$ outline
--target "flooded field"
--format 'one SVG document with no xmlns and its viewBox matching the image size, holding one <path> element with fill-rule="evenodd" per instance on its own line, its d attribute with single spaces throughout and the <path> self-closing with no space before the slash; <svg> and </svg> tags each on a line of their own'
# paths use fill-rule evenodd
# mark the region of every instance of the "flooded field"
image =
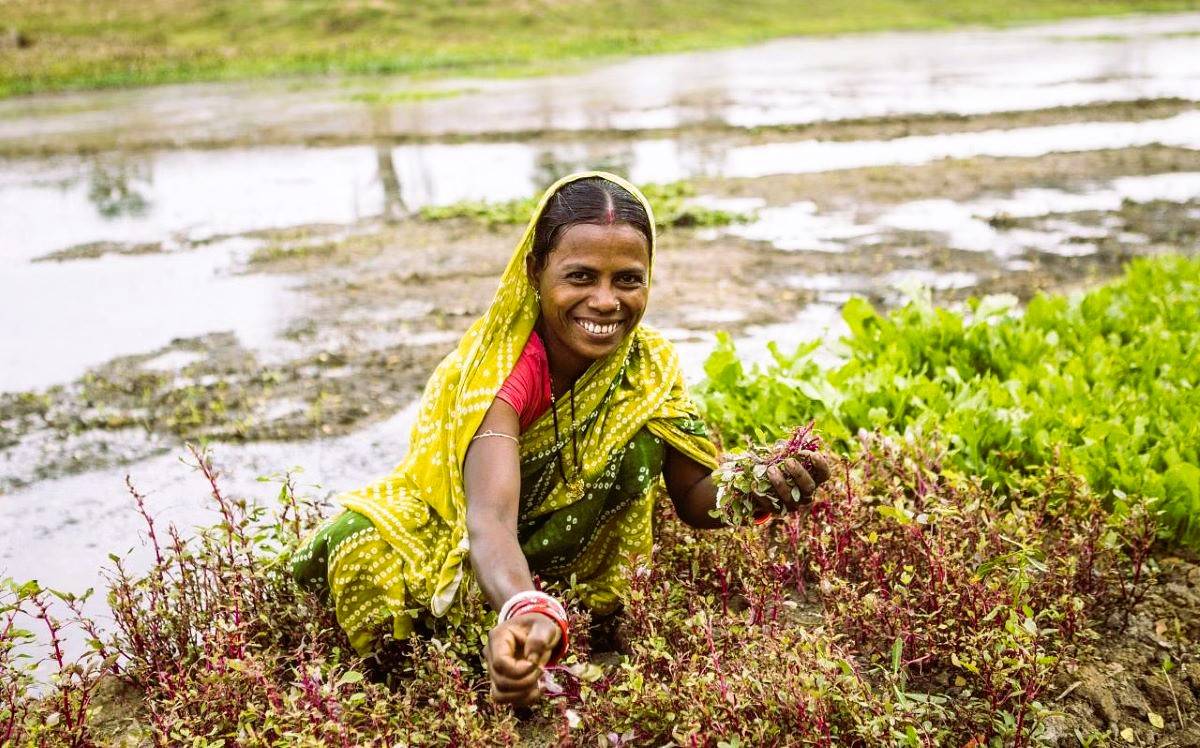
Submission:
<svg viewBox="0 0 1200 748">
<path fill-rule="evenodd" d="M 744 50 L 645 58 L 570 76 L 522 81 L 455 82 L 448 97 L 371 106 L 352 99 L 364 81 L 214 85 L 41 97 L 0 102 L 0 322 L 0 518 L 10 529 L 0 543 L 0 572 L 65 589 L 91 587 L 107 554 L 139 545 L 123 479 L 128 472 L 160 518 L 198 522 L 206 486 L 179 460 L 185 440 L 210 442 L 232 492 L 267 501 L 274 491 L 255 479 L 302 466 L 300 481 L 319 497 L 358 484 L 398 462 L 405 446 L 413 401 L 434 365 L 487 304 L 521 226 L 423 217 L 421 207 L 528 197 L 560 175 L 582 168 L 608 168 L 642 183 L 687 182 L 697 205 L 734 212 L 740 220 L 718 228 L 672 227 L 662 236 L 648 321 L 669 332 L 695 381 L 717 329 L 730 330 L 750 360 L 764 359 L 771 339 L 785 346 L 838 333 L 840 305 L 852 294 L 893 306 L 919 285 L 950 305 L 979 294 L 1067 291 L 1113 276 L 1130 257 L 1167 251 L 1195 252 L 1200 222 L 1200 14 L 1078 22 L 1013 30 L 782 41 Z"/>
</svg>

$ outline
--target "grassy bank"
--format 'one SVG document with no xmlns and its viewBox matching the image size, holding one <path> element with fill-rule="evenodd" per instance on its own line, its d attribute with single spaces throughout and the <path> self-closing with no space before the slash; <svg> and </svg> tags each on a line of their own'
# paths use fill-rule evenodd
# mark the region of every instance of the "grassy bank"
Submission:
<svg viewBox="0 0 1200 748">
<path fill-rule="evenodd" d="M 531 74 L 562 70 L 561 63 L 615 56 L 689 50 L 741 44 L 790 35 L 832 34 L 893 29 L 934 29 L 973 24 L 1000 25 L 1086 16 L 1198 9 L 1198 0 L 1103 0 L 1017 0 L 1005 3 L 873 0 L 851 4 L 820 0 L 801 4 L 784 0 L 753 0 L 734 4 L 708 0 L 665 0 L 661 2 L 569 0 L 485 0 L 392 2 L 355 0 L 243 3 L 232 0 L 150 0 L 142 4 L 105 0 L 85 4 L 62 0 L 8 0 L 1 4 L 0 97 L 47 91 L 288 75 L 340 74 L 410 74 L 424 76 Z"/>
</svg>

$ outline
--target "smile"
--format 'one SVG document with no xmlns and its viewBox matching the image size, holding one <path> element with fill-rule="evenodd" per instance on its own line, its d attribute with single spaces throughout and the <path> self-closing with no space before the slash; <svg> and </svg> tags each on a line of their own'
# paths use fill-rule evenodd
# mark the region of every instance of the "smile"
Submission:
<svg viewBox="0 0 1200 748">
<path fill-rule="evenodd" d="M 616 322 L 600 324 L 586 320 L 578 319 L 574 321 L 587 332 L 594 336 L 606 337 L 611 335 L 617 331 L 621 326 L 621 322 Z"/>
</svg>

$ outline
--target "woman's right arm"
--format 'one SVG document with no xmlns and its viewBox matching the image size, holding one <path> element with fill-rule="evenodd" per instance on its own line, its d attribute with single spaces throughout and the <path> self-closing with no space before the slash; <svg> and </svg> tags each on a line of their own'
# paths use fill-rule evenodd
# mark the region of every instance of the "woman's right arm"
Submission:
<svg viewBox="0 0 1200 748">
<path fill-rule="evenodd" d="M 470 557 L 477 581 L 492 606 L 498 610 L 515 593 L 535 589 L 527 561 L 519 545 L 517 530 L 520 490 L 519 449 L 517 441 L 501 436 L 485 436 L 473 441 L 467 452 L 463 466 L 467 503 L 467 526 L 470 548 Z M 499 624 L 490 632 L 485 654 L 492 683 L 492 697 L 502 703 L 528 704 L 540 696 L 538 680 L 561 635 L 559 628 L 552 620 L 538 613 L 529 613 Z M 476 434 L 490 432 L 518 437 L 519 419 L 516 410 L 504 400 L 496 399 L 489 409 Z"/>
<path fill-rule="evenodd" d="M 517 535 L 520 484 L 518 444 L 511 439 L 500 436 L 486 436 L 473 441 L 466 454 L 464 465 L 464 480 L 467 497 L 467 524 L 470 546 L 470 556 L 477 580 L 490 603 L 496 611 L 515 593 L 534 589 L 528 564 L 520 548 Z M 516 411 L 505 401 L 496 399 L 485 415 L 477 434 L 488 432 L 518 437 L 519 423 Z"/>
</svg>

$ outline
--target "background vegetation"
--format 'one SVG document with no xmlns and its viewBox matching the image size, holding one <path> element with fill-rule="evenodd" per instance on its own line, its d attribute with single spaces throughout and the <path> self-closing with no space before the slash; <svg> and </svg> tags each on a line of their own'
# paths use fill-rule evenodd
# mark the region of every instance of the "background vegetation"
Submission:
<svg viewBox="0 0 1200 748">
<path fill-rule="evenodd" d="M 0 97 L 43 91 L 286 75 L 330 74 L 498 75 L 561 72 L 563 63 L 611 56 L 678 51 L 742 44 L 789 35 L 846 33 L 890 29 L 929 29 L 971 24 L 1008 24 L 1080 16 L 1196 9 L 1197 0 L 1021 0 L 982 2 L 927 0 L 871 0 L 849 4 L 827 0 L 749 0 L 732 4 L 715 0 L 463 0 L 277 0 L 249 3 L 236 0 L 148 0 L 134 3 L 121 0 L 4 0 L 0 5 L 0 31 L 9 30 L 0 42 Z"/>
<path fill-rule="evenodd" d="M 739 440 L 756 435 L 780 435 L 791 425 L 812 417 L 840 451 L 854 448 L 861 430 L 941 438 L 950 445 L 949 462 L 1003 490 L 1021 480 L 1023 473 L 1062 459 L 1118 507 L 1130 494 L 1156 498 L 1166 536 L 1194 548 L 1200 545 L 1200 330 L 1200 261 L 1179 258 L 1133 261 L 1122 280 L 1073 298 L 1038 296 L 1019 312 L 1011 308 L 1016 299 L 974 299 L 963 313 L 934 307 L 924 294 L 892 314 L 879 314 L 860 298 L 849 301 L 842 312 L 851 332 L 844 340 L 845 363 L 825 370 L 812 361 L 816 343 L 788 352 L 773 348 L 774 360 L 765 367 L 744 368 L 727 335 L 705 365 L 708 378 L 699 389 L 700 398 L 719 433 Z"/>
</svg>

